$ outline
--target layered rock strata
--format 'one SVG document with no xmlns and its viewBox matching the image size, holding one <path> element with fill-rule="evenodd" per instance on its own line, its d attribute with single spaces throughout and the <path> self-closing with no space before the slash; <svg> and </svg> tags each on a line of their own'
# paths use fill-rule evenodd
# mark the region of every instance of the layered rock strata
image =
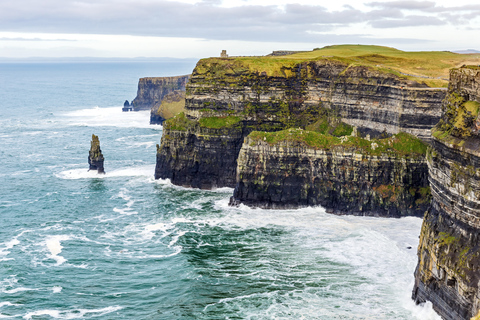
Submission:
<svg viewBox="0 0 480 320">
<path fill-rule="evenodd" d="M 463 67 L 451 70 L 450 77 L 449 92 L 443 104 L 443 116 L 439 123 L 433 130 L 433 144 L 427 155 L 432 196 L 431 206 L 425 216 L 421 232 L 418 254 L 419 261 L 415 273 L 415 285 L 413 291 L 413 298 L 417 302 L 431 301 L 435 310 L 445 319 L 469 319 L 479 313 L 480 307 L 480 153 L 480 137 L 478 133 L 480 98 L 480 67 Z"/>
<path fill-rule="evenodd" d="M 183 75 L 185 76 L 163 77 L 147 77 L 139 79 L 137 95 L 131 104 L 134 111 L 145 110 L 151 110 L 152 107 L 159 106 L 166 95 L 177 90 L 184 91 L 190 75 Z"/>
<path fill-rule="evenodd" d="M 104 168 L 104 158 L 102 152 L 100 148 L 100 144 L 98 136 L 92 134 L 91 148 L 89 152 L 88 162 L 89 166 L 89 171 L 92 170 L 97 170 L 98 173 L 105 173 Z"/>
<path fill-rule="evenodd" d="M 186 102 L 184 118 L 195 124 L 178 130 L 177 119 L 172 119 L 172 125 L 164 128 L 164 135 L 157 154 L 156 178 L 170 178 L 173 183 L 185 186 L 220 187 L 234 187 L 238 155 L 244 137 L 254 130 L 271 132 L 293 127 L 305 128 L 317 122 L 321 110 L 330 109 L 343 121 L 358 127 L 358 132 L 373 135 L 388 135 L 403 131 L 411 133 L 425 140 L 430 140 L 429 129 L 438 121 L 440 113 L 440 103 L 445 95 L 445 90 L 429 88 L 416 82 L 401 78 L 392 73 L 361 66 L 352 66 L 337 60 L 325 59 L 295 63 L 278 63 L 272 59 L 274 66 L 261 67 L 255 66 L 256 70 L 241 59 L 231 58 L 211 58 L 199 61 L 186 87 Z M 235 132 L 230 133 L 231 128 L 221 125 L 225 120 L 236 118 Z M 202 172 L 201 177 L 195 176 L 196 172 Z M 216 154 L 225 154 L 221 158 Z"/>
<path fill-rule="evenodd" d="M 424 155 L 425 145 L 413 137 L 403 134 L 385 139 L 370 141 L 354 137 L 346 137 L 336 138 L 297 129 L 291 129 L 284 133 L 272 134 L 253 132 L 245 141 L 238 157 L 237 183 L 230 205 L 236 205 L 242 203 L 252 207 L 271 208 L 293 208 L 322 205 L 330 213 L 398 217 L 409 215 L 422 216 L 429 205 L 428 171 Z M 409 144 L 412 151 L 402 152 L 394 149 L 398 143 Z M 282 139 L 275 141 L 274 135 L 281 135 Z M 317 140 L 319 145 L 313 144 Z"/>
</svg>

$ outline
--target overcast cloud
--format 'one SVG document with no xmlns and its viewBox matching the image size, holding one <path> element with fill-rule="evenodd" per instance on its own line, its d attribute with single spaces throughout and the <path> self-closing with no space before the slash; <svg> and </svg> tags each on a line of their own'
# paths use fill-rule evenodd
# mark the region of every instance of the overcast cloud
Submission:
<svg viewBox="0 0 480 320">
<path fill-rule="evenodd" d="M 451 23 L 460 24 L 465 23 L 480 14 L 480 5 L 448 7 L 437 6 L 434 1 L 408 1 L 370 2 L 366 4 L 369 9 L 364 11 L 348 5 L 339 10 L 331 10 L 319 5 L 289 4 L 285 6 L 267 5 L 246 5 L 234 7 L 223 7 L 218 0 L 205 1 L 201 3 L 191 4 L 182 2 L 145 0 L 141 1 L 123 0 L 21 0 L 21 1 L 0 1 L 0 30 L 22 32 L 74 33 L 143 35 L 147 36 L 188 37 L 218 40 L 273 41 L 304 42 L 318 41 L 323 37 L 319 34 L 333 32 L 337 28 L 350 26 L 356 23 L 366 23 L 375 28 L 389 28 L 444 25 Z"/>
<path fill-rule="evenodd" d="M 24 0 L 11 1 L 0 1 L 0 56 L 46 56 L 58 54 L 75 56 L 79 54 L 99 54 L 103 56 L 202 56 L 214 53 L 224 48 L 234 49 L 238 54 L 256 54 L 274 49 L 304 50 L 331 44 L 346 43 L 379 44 L 406 49 L 420 49 L 439 50 L 472 47 L 480 48 L 475 31 L 480 28 L 480 4 L 473 4 L 467 0 L 457 0 L 453 3 L 447 0 L 407 1 L 370 0 L 350 2 L 346 0 L 195 0 Z M 195 52 L 189 51 L 195 41 Z M 67 48 L 64 41 L 70 41 Z"/>
</svg>

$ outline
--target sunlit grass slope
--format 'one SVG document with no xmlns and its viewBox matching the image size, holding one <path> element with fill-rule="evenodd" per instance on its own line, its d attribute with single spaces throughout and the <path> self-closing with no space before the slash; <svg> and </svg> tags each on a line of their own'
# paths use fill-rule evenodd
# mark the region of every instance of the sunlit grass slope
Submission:
<svg viewBox="0 0 480 320">
<path fill-rule="evenodd" d="M 205 73 L 214 73 L 239 75 L 249 72 L 273 76 L 289 77 L 295 75 L 295 66 L 300 63 L 308 61 L 327 60 L 342 62 L 349 66 L 366 66 L 379 71 L 393 73 L 401 77 L 425 83 L 432 87 L 446 87 L 448 83 L 448 77 L 449 69 L 467 64 L 480 65 L 480 54 L 458 54 L 446 51 L 407 52 L 388 47 L 368 45 L 334 45 L 306 52 L 283 56 L 240 57 L 203 59 L 197 65 L 196 71 L 200 74 Z"/>
</svg>

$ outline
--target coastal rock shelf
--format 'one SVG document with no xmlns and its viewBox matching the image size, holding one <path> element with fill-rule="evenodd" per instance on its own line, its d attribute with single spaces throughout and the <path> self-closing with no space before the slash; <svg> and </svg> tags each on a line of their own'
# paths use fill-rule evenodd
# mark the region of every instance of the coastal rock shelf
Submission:
<svg viewBox="0 0 480 320">
<path fill-rule="evenodd" d="M 370 142 L 360 138 L 351 137 L 333 138 L 325 142 L 325 147 L 316 147 L 308 145 L 307 141 L 312 141 L 316 134 L 321 140 L 322 135 L 297 129 L 290 129 L 282 139 L 277 142 L 270 143 L 273 134 L 255 132 L 245 140 L 238 159 L 237 184 L 230 203 L 234 205 L 242 203 L 253 207 L 270 208 L 297 208 L 307 206 L 321 205 L 330 213 L 395 217 L 410 215 L 422 216 L 429 205 L 428 171 L 423 151 L 424 145 L 416 139 L 405 134 L 395 137 Z M 418 153 L 412 152 L 402 153 L 392 148 L 402 139 L 412 143 L 412 148 L 417 147 Z"/>
<path fill-rule="evenodd" d="M 477 315 L 480 309 L 479 283 L 480 279 L 480 169 L 480 137 L 478 133 L 478 111 L 480 104 L 480 67 L 464 67 L 451 70 L 450 77 L 449 91 L 443 105 L 443 116 L 439 123 L 433 130 L 434 141 L 427 155 L 432 198 L 432 204 L 425 216 L 421 232 L 418 254 L 419 261 L 415 274 L 415 284 L 412 297 L 418 302 L 431 301 L 435 310 L 446 320 L 469 319 Z"/>
<path fill-rule="evenodd" d="M 159 107 L 164 97 L 168 94 L 175 91 L 185 91 L 185 87 L 190 75 L 183 75 L 185 76 L 161 77 L 147 77 L 139 79 L 137 95 L 131 104 L 134 111 L 145 110 L 151 110 L 152 108 Z"/>
</svg>

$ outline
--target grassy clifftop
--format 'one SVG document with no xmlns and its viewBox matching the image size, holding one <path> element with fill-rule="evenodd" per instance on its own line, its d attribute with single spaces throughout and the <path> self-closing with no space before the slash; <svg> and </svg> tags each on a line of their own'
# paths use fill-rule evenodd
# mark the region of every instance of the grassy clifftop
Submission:
<svg viewBox="0 0 480 320">
<path fill-rule="evenodd" d="M 292 142 L 301 143 L 315 149 L 322 149 L 327 150 L 339 148 L 355 150 L 363 154 L 376 156 L 387 155 L 395 157 L 399 157 L 406 156 L 423 158 L 426 153 L 427 145 L 417 138 L 406 133 L 399 133 L 389 138 L 368 140 L 359 137 L 351 136 L 336 137 L 331 135 L 291 128 L 292 129 L 274 132 L 263 132 L 255 131 L 248 136 L 254 141 L 264 141 L 271 145 L 274 145 L 285 142 Z"/>
<path fill-rule="evenodd" d="M 348 66 L 364 66 L 382 72 L 391 73 L 403 78 L 425 83 L 431 87 L 446 87 L 448 83 L 448 73 L 450 68 L 458 67 L 465 64 L 480 64 L 480 54 L 465 55 L 444 51 L 414 52 L 407 52 L 388 47 L 365 45 L 336 45 L 285 56 L 213 58 L 203 59 L 198 62 L 195 72 L 198 75 L 223 76 L 238 76 L 244 74 L 255 73 L 260 75 L 282 77 L 291 77 L 295 75 L 297 65 L 304 62 L 323 60 L 342 63 Z"/>
</svg>

